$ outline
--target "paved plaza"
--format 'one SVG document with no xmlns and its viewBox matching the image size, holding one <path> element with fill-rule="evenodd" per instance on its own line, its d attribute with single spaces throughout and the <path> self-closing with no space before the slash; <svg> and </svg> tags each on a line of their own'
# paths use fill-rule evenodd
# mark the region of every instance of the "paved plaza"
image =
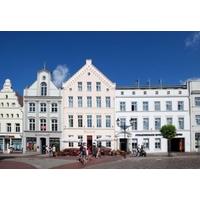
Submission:
<svg viewBox="0 0 200 200">
<path fill-rule="evenodd" d="M 0 155 L 0 169 L 200 169 L 200 154 L 180 154 L 176 155 L 169 157 L 165 155 L 150 155 L 146 157 L 133 157 L 127 156 L 127 158 L 120 156 L 102 156 L 100 159 L 90 158 L 86 165 L 84 166 L 78 161 L 77 157 L 71 157 L 67 156 L 63 157 L 49 157 L 46 155 Z"/>
</svg>

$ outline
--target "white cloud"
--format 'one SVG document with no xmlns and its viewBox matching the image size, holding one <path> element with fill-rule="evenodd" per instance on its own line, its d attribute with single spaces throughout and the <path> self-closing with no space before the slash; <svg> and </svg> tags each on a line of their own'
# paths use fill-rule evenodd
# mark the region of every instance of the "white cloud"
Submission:
<svg viewBox="0 0 200 200">
<path fill-rule="evenodd" d="M 58 65 L 53 71 L 52 76 L 53 74 L 53 80 L 54 84 L 58 87 L 61 87 L 63 82 L 67 80 L 69 76 L 69 68 L 65 65 Z"/>
<path fill-rule="evenodd" d="M 185 42 L 185 46 L 188 47 L 197 47 L 200 43 L 200 32 L 196 32 L 194 33 L 187 38 L 186 38 Z"/>
</svg>

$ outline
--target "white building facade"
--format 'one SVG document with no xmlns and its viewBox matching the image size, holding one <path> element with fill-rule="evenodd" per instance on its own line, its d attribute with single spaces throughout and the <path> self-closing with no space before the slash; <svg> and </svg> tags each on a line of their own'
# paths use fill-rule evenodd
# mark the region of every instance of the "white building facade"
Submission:
<svg viewBox="0 0 200 200">
<path fill-rule="evenodd" d="M 116 92 L 116 120 L 119 118 L 120 126 L 124 126 L 124 124 L 129 127 L 131 118 L 134 125 L 126 129 L 128 133 L 124 133 L 122 129 L 116 125 L 116 136 L 118 137 L 117 144 L 117 148 L 122 150 L 129 151 L 136 147 L 138 145 L 144 145 L 146 151 L 151 153 L 158 152 L 167 152 L 167 140 L 163 138 L 160 132 L 160 128 L 164 125 L 168 124 L 172 124 L 176 127 L 177 131 L 177 136 L 172 141 L 172 151 L 183 152 L 191 152 L 190 139 L 190 125 L 189 102 L 189 95 L 188 90 L 186 85 L 181 86 L 167 87 L 117 87 Z"/>
<path fill-rule="evenodd" d="M 22 105 L 23 101 L 21 96 L 19 96 L 14 90 L 13 92 L 11 81 L 8 79 L 6 79 L 5 84 L 4 82 L 3 88 L 0 92 L 0 152 L 5 152 L 5 153 L 10 151 L 11 147 L 14 152 L 22 152 L 22 148 L 23 148 L 22 144 L 23 140 L 23 112 Z"/>
<path fill-rule="evenodd" d="M 187 82 L 189 93 L 190 99 L 190 111 L 191 129 L 191 150 L 194 152 L 200 152 L 200 79 L 196 79 L 198 80 L 192 80 Z"/>
<path fill-rule="evenodd" d="M 60 144 L 62 129 L 62 103 L 61 90 L 56 87 L 52 81 L 51 74 L 48 70 L 44 69 L 37 72 L 37 79 L 29 88 L 28 86 L 24 91 L 24 147 L 25 151 L 35 151 L 39 152 L 44 153 L 45 149 L 45 146 L 51 146 L 56 145 L 57 151 L 61 149 Z"/>
<path fill-rule="evenodd" d="M 79 148 L 81 143 L 86 143 L 88 147 L 91 147 L 94 143 L 99 146 L 103 146 L 114 149 L 116 144 L 115 139 L 115 85 L 93 65 L 91 60 L 86 60 L 86 64 L 74 75 L 66 82 L 63 85 L 63 127 L 64 127 L 62 140 L 63 148 Z"/>
</svg>

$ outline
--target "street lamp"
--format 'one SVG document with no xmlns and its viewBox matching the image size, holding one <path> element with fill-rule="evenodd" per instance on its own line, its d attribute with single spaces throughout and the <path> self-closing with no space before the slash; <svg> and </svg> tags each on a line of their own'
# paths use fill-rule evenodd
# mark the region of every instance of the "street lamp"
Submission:
<svg viewBox="0 0 200 200">
<path fill-rule="evenodd" d="M 132 117 L 129 122 L 130 122 L 130 125 L 126 125 L 125 123 L 121 124 L 121 120 L 119 118 L 115 121 L 117 122 L 117 126 L 121 128 L 123 130 L 124 136 L 124 141 L 126 138 L 126 134 L 128 134 L 127 130 L 129 127 L 133 127 L 134 121 Z M 127 151 L 127 146 L 126 149 Z"/>
</svg>

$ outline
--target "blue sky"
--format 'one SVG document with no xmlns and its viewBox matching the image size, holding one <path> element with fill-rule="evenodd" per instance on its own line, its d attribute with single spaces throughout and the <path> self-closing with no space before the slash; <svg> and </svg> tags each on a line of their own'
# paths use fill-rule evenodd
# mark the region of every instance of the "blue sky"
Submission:
<svg viewBox="0 0 200 200">
<path fill-rule="evenodd" d="M 35 81 L 37 71 L 43 67 L 43 63 L 46 62 L 47 68 L 52 71 L 59 65 L 66 65 L 71 76 L 72 75 L 83 65 L 88 57 L 93 60 L 94 65 L 98 67 L 106 76 L 118 85 L 133 85 L 138 78 L 143 86 L 149 78 L 153 85 L 158 84 L 160 78 L 163 80 L 163 84 L 178 84 L 186 79 L 200 77 L 200 36 L 199 32 L 0 32 L 0 81 L 1 89 L 5 79 L 10 78 L 13 84 L 13 88 L 22 94 L 25 87 Z"/>
</svg>

